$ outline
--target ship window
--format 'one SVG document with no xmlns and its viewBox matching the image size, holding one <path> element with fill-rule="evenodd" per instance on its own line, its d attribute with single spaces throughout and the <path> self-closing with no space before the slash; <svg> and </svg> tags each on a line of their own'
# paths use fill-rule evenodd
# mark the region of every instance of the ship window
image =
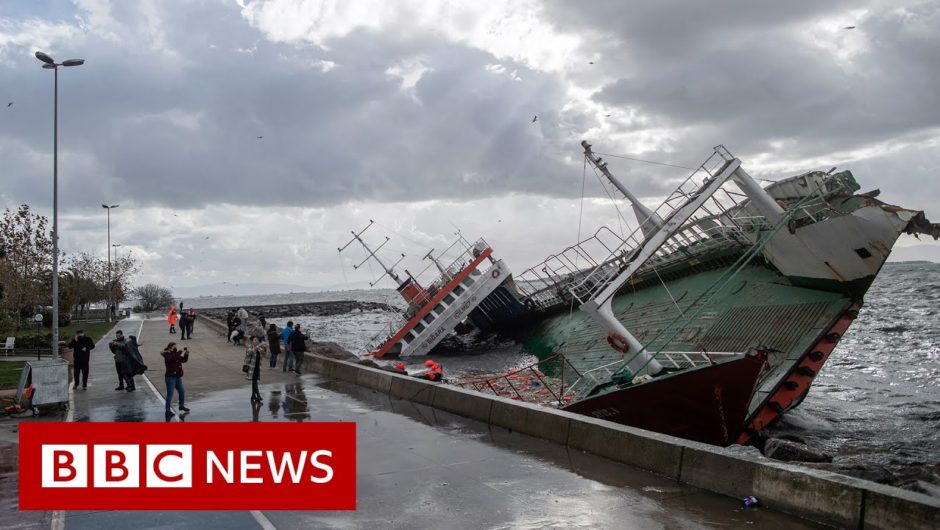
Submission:
<svg viewBox="0 0 940 530">
<path fill-rule="evenodd" d="M 425 329 L 424 325 L 420 323 L 417 323 L 413 329 L 413 333 L 419 334 Z"/>
<path fill-rule="evenodd" d="M 872 257 L 872 255 L 870 251 L 866 248 L 865 247 L 861 247 L 853 250 L 863 259 L 867 258 Z"/>
<path fill-rule="evenodd" d="M 438 304 L 434 307 L 433 311 L 439 315 L 443 313 L 445 308 L 444 307 L 443 305 L 439 304 Z"/>
<path fill-rule="evenodd" d="M 448 304 L 448 305 L 454 302 L 455 299 L 453 295 L 448 294 L 443 298 L 444 303 Z"/>
<path fill-rule="evenodd" d="M 414 338 L 414 335 L 410 332 L 404 336 L 403 340 L 405 344 L 409 344 Z"/>
<path fill-rule="evenodd" d="M 466 290 L 459 285 L 453 289 L 453 293 L 458 296 L 460 296 Z"/>
<path fill-rule="evenodd" d="M 428 324 L 430 324 L 433 320 L 434 319 L 433 315 L 429 313 L 423 319 L 424 322 Z"/>
</svg>

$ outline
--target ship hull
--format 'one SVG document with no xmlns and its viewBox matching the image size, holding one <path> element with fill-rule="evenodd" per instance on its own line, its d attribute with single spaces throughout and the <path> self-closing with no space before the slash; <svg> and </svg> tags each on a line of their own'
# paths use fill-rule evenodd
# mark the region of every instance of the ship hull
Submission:
<svg viewBox="0 0 940 530">
<path fill-rule="evenodd" d="M 736 441 L 740 435 L 748 409 L 747 405 L 753 395 L 765 361 L 751 354 L 730 361 L 673 374 L 648 382 L 586 398 L 564 408 L 565 411 L 574 412 L 639 428 L 715 445 L 728 445 Z"/>
</svg>

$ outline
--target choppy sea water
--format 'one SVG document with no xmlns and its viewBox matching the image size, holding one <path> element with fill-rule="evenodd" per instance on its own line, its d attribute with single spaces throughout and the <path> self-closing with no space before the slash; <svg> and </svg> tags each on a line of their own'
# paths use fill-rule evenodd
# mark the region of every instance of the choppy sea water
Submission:
<svg viewBox="0 0 940 530">
<path fill-rule="evenodd" d="M 803 403 L 771 430 L 772 435 L 790 434 L 834 454 L 836 463 L 866 467 L 883 467 L 895 473 L 918 467 L 935 472 L 940 471 L 940 264 L 920 262 L 887 264 L 867 294 L 864 307 L 820 374 Z M 372 336 L 386 332 L 401 315 L 384 310 L 323 317 L 298 316 L 292 319 L 311 332 L 315 340 L 333 341 L 356 353 L 365 352 Z M 279 304 L 349 299 L 382 302 L 401 307 L 402 303 L 393 289 L 325 292 L 243 297 L 219 297 L 192 300 L 192 307 Z M 529 364 L 536 358 L 522 353 L 518 345 L 503 343 L 471 354 L 438 359 L 444 364 L 447 375 L 502 372 Z M 923 489 L 940 497 L 940 488 L 925 484 Z M 286 322 L 285 318 L 272 320 L 281 326 Z"/>
</svg>

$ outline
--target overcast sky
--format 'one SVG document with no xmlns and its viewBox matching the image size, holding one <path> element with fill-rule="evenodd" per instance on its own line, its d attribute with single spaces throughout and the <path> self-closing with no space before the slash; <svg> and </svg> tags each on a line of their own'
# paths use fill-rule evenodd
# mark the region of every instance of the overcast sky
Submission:
<svg viewBox="0 0 940 530">
<path fill-rule="evenodd" d="M 369 269 L 351 270 L 363 257 L 359 249 L 339 257 L 336 250 L 372 218 L 378 223 L 366 233 L 375 244 L 390 236 L 389 249 L 406 252 L 409 270 L 422 270 L 421 257 L 430 248 L 444 249 L 458 228 L 468 238 L 485 237 L 517 273 L 577 240 L 582 174 L 581 139 L 588 139 L 596 151 L 696 167 L 716 144 L 724 144 L 757 176 L 774 179 L 813 169 L 850 168 L 865 189 L 881 188 L 883 200 L 940 217 L 940 2 L 788 1 L 454 1 L 180 0 L 176 1 L 0 0 L 0 208 L 26 203 L 51 216 L 52 176 L 52 77 L 32 55 L 41 49 L 60 61 L 79 56 L 87 64 L 59 71 L 59 182 L 62 248 L 67 252 L 87 250 L 106 256 L 106 222 L 101 203 L 121 204 L 112 214 L 111 239 L 142 260 L 140 279 L 177 287 L 224 282 L 280 283 L 318 288 L 356 286 L 370 279 Z M 651 205 L 686 170 L 611 159 L 611 169 Z M 598 182 L 588 178 L 581 234 L 616 220 L 616 210 Z M 940 245 L 904 236 L 892 258 L 940 260 Z"/>
</svg>

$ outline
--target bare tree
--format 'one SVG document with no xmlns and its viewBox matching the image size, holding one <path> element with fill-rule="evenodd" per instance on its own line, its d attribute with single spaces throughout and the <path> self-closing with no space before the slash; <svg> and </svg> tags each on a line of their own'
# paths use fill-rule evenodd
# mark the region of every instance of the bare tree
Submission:
<svg viewBox="0 0 940 530">
<path fill-rule="evenodd" d="M 173 305 L 174 299 L 171 291 L 167 288 L 159 286 L 155 284 L 146 284 L 136 289 L 136 294 L 140 301 L 140 306 L 142 311 L 147 312 L 168 308 Z"/>
</svg>

